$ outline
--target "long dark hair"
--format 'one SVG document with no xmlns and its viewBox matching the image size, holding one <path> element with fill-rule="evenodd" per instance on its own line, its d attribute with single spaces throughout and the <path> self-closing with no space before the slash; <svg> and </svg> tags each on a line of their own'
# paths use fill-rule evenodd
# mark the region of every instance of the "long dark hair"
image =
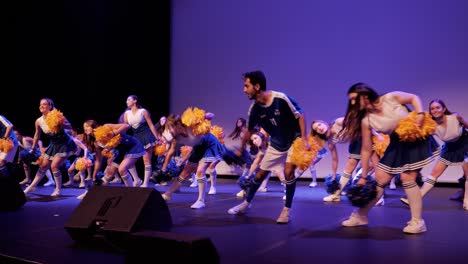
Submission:
<svg viewBox="0 0 468 264">
<path fill-rule="evenodd" d="M 238 118 L 236 121 L 234 130 L 230 133 L 228 137 L 234 140 L 238 138 L 239 138 L 242 132 L 243 128 L 246 128 L 246 123 L 247 123 L 246 119 L 242 118 Z M 236 124 L 240 121 L 241 121 L 242 125 L 240 127 Z"/>
<path fill-rule="evenodd" d="M 433 103 L 437 103 L 441 105 L 445 110 L 444 111 L 444 115 L 451 115 L 452 113 L 446 106 L 446 104 L 440 99 L 434 99 L 430 101 L 429 106 L 429 113 L 431 112 L 430 110 L 431 106 Z M 433 116 L 432 118 L 434 118 Z"/>
<path fill-rule="evenodd" d="M 359 139 L 361 135 L 361 121 L 365 116 L 367 112 L 365 109 L 361 109 L 360 98 L 366 96 L 370 103 L 373 103 L 377 101 L 379 97 L 378 93 L 371 87 L 367 83 L 359 82 L 352 85 L 348 90 L 347 94 L 358 93 L 354 104 L 352 104 L 351 99 L 348 103 L 347 111 L 346 112 L 343 123 L 343 127 L 341 132 L 345 139 L 352 141 Z"/>
<path fill-rule="evenodd" d="M 90 153 L 95 153 L 96 149 L 96 140 L 94 135 L 89 135 L 85 133 L 83 133 L 83 137 L 82 142 L 85 144 L 88 149 Z M 93 130 L 98 127 L 100 126 L 97 121 L 90 119 L 91 120 L 87 120 L 83 123 L 89 125 Z"/>
</svg>

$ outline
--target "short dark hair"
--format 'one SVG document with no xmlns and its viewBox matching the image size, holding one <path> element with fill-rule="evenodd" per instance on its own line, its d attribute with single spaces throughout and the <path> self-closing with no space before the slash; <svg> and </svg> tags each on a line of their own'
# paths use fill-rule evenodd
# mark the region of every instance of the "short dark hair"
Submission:
<svg viewBox="0 0 468 264">
<path fill-rule="evenodd" d="M 242 75 L 244 80 L 248 78 L 253 85 L 259 84 L 260 88 L 260 90 L 264 91 L 267 89 L 266 80 L 265 74 L 262 71 L 259 70 L 255 71 L 247 72 Z"/>
</svg>

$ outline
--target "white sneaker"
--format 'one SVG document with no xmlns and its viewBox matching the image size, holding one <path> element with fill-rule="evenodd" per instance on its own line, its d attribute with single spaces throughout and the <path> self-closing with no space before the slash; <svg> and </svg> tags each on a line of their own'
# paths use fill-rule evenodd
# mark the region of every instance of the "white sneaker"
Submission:
<svg viewBox="0 0 468 264">
<path fill-rule="evenodd" d="M 313 188 L 317 186 L 317 182 L 315 181 L 314 181 L 309 184 L 310 185 L 308 186 Z"/>
<path fill-rule="evenodd" d="M 249 203 L 245 201 L 240 204 L 236 206 L 231 208 L 228 210 L 228 214 L 234 215 L 236 214 L 238 215 L 245 214 L 247 210 L 251 207 L 250 203 Z"/>
<path fill-rule="evenodd" d="M 68 187 L 73 185 L 73 180 L 72 182 L 71 180 L 63 184 L 63 186 Z"/>
<path fill-rule="evenodd" d="M 236 195 L 236 197 L 241 198 L 243 198 L 246 194 L 244 190 L 239 191 Z"/>
<path fill-rule="evenodd" d="M 413 219 L 406 224 L 408 224 L 403 230 L 404 233 L 409 233 L 414 234 L 426 232 L 427 230 L 425 223 L 423 219 L 417 220 L 418 219 Z"/>
<path fill-rule="evenodd" d="M 61 190 L 59 189 L 55 189 L 54 192 L 49 196 L 60 196 L 61 192 Z"/>
<path fill-rule="evenodd" d="M 323 198 L 323 201 L 326 202 L 340 202 L 341 199 L 340 196 L 338 196 L 334 194 L 331 194 Z"/>
<path fill-rule="evenodd" d="M 342 225 L 346 227 L 350 227 L 366 225 L 368 224 L 368 217 L 359 215 L 357 212 L 353 212 L 350 217 L 346 220 L 342 222 Z"/>
<path fill-rule="evenodd" d="M 267 192 L 267 188 L 263 188 L 261 187 L 256 191 L 261 192 Z"/>
<path fill-rule="evenodd" d="M 391 180 L 389 187 L 389 189 L 394 190 L 396 189 L 396 186 L 394 182 L 392 181 Z"/>
<path fill-rule="evenodd" d="M 81 200 L 84 199 L 85 195 L 86 197 L 87 192 L 87 191 L 82 194 L 78 196 L 77 195 L 77 199 Z"/>
<path fill-rule="evenodd" d="M 171 195 L 164 193 L 163 192 L 162 197 L 165 201 L 170 201 L 172 199 Z"/>
<path fill-rule="evenodd" d="M 114 177 L 114 179 L 108 183 L 112 184 L 121 184 L 122 182 L 122 180 L 118 177 Z"/>
<path fill-rule="evenodd" d="M 216 188 L 212 187 L 210 187 L 208 194 L 211 195 L 213 195 L 217 193 Z"/>
<path fill-rule="evenodd" d="M 54 181 L 50 181 L 50 180 L 46 182 L 43 186 L 47 187 L 48 186 L 55 185 L 55 182 Z"/>
<path fill-rule="evenodd" d="M 31 185 L 30 185 L 26 188 L 25 188 L 23 192 L 25 193 L 23 194 L 27 194 L 36 190 L 36 187 L 34 187 Z"/>
<path fill-rule="evenodd" d="M 194 209 L 198 209 L 203 208 L 205 207 L 205 203 L 203 201 L 199 200 L 197 200 L 193 205 L 192 203 L 191 208 Z"/>
<path fill-rule="evenodd" d="M 410 206 L 409 205 L 409 202 L 407 198 L 400 198 L 400 201 L 406 205 Z"/>
<path fill-rule="evenodd" d="M 188 186 L 193 188 L 198 187 L 198 182 L 197 181 L 193 181 L 190 185 L 191 186 Z"/>
<path fill-rule="evenodd" d="M 385 201 L 383 195 L 377 202 L 375 205 L 376 206 L 381 206 L 385 205 Z"/>
<path fill-rule="evenodd" d="M 284 207 L 281 212 L 280 215 L 276 221 L 277 224 L 287 224 L 289 222 L 290 218 L 290 213 L 291 209 L 286 207 Z"/>
<path fill-rule="evenodd" d="M 140 187 L 142 185 L 143 181 L 139 178 L 137 178 L 137 180 L 133 182 L 133 186 L 136 187 Z"/>
</svg>

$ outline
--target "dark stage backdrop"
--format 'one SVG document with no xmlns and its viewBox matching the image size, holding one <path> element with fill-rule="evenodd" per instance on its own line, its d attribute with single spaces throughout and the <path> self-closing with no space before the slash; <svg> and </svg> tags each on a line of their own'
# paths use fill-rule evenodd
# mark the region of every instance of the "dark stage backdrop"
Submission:
<svg viewBox="0 0 468 264">
<path fill-rule="evenodd" d="M 189 0 L 179 0 L 172 3 L 171 91 L 171 111 L 180 113 L 189 106 L 197 106 L 217 114 L 215 121 L 229 133 L 233 129 L 236 118 L 246 116 L 250 102 L 243 92 L 243 82 L 240 77 L 243 72 L 259 69 L 266 73 L 269 89 L 282 91 L 296 98 L 307 113 L 308 124 L 315 119 L 331 120 L 344 114 L 347 102 L 346 91 L 354 82 L 363 81 L 368 83 L 381 93 L 399 89 L 421 95 L 426 110 L 430 99 L 442 98 L 452 111 L 458 111 L 468 119 L 468 48 L 468 15 L 468 1 L 460 0 L 411 1 L 399 0 L 388 1 L 362 0 L 293 0 L 289 1 L 249 0 L 226 1 L 214 0 L 193 1 Z M 463 174 L 460 166 L 447 170 L 439 181 L 454 181 Z M 329 155 L 317 165 L 320 178 L 326 176 L 330 171 Z M 340 173 L 347 158 L 346 145 L 340 145 Z M 425 173 L 433 167 L 429 165 Z"/>
<path fill-rule="evenodd" d="M 8 40 L 13 46 L 13 62 L 10 66 L 7 77 L 11 85 L 2 87 L 3 101 L 0 114 L 5 116 L 27 135 L 33 135 L 35 119 L 41 115 L 38 109 L 40 99 L 44 97 L 53 98 L 57 108 L 62 111 L 74 127 L 81 129 L 83 121 L 87 119 L 95 119 L 102 123 L 116 123 L 120 115 L 126 108 L 126 97 L 131 94 L 136 94 L 145 108 L 149 110 L 155 123 L 161 115 L 167 114 L 169 107 L 170 23 L 170 0 L 149 1 L 151 0 L 85 0 L 75 1 L 54 0 L 50 1 L 14 1 L 13 17 L 14 25 L 12 35 Z"/>
</svg>

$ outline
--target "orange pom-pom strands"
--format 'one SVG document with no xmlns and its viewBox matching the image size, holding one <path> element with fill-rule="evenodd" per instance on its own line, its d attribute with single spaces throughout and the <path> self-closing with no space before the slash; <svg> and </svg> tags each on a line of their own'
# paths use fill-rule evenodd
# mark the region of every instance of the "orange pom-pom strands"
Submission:
<svg viewBox="0 0 468 264">
<path fill-rule="evenodd" d="M 50 111 L 45 118 L 45 121 L 52 133 L 56 133 L 60 131 L 62 129 L 63 125 L 65 122 L 65 118 L 63 114 L 63 113 L 56 109 Z"/>
<path fill-rule="evenodd" d="M 166 154 L 167 150 L 167 144 L 164 142 L 162 142 L 155 145 L 154 150 L 154 154 L 158 156 L 162 156 Z"/>
<path fill-rule="evenodd" d="M 75 165 L 75 169 L 81 171 L 81 170 L 85 170 L 92 166 L 92 161 L 89 159 L 87 158 L 81 157 L 76 161 Z"/>
<path fill-rule="evenodd" d="M 192 128 L 194 135 L 199 135 L 206 134 L 210 132 L 211 125 L 211 121 L 205 118 L 206 114 L 205 110 L 200 109 L 196 107 L 195 108 L 189 107 L 184 112 L 181 117 L 181 122 L 186 126 Z"/>
<path fill-rule="evenodd" d="M 308 141 L 310 148 L 308 151 L 306 144 L 302 138 L 296 138 L 293 143 L 293 150 L 291 158 L 291 162 L 296 165 L 298 169 L 303 170 L 307 169 L 312 163 L 315 159 L 320 149 L 322 148 L 318 142 L 311 136 L 308 137 Z"/>
<path fill-rule="evenodd" d="M 395 131 L 399 136 L 401 141 L 413 142 L 421 139 L 425 139 L 427 136 L 432 135 L 435 131 L 437 125 L 435 121 L 431 117 L 429 113 L 424 113 L 424 119 L 421 127 L 416 124 L 416 118 L 421 114 L 414 112 L 410 112 L 408 116 L 400 121 Z"/>
<path fill-rule="evenodd" d="M 115 134 L 110 126 L 103 125 L 94 129 L 94 134 L 97 141 L 97 142 L 105 148 L 110 149 L 114 148 L 120 144 L 121 136 L 120 134 Z"/>
<path fill-rule="evenodd" d="M 225 137 L 222 127 L 215 125 L 216 126 L 212 126 L 210 132 L 217 137 L 218 140 L 223 144 L 224 144 L 224 137 Z"/>
<path fill-rule="evenodd" d="M 382 133 L 378 133 L 378 137 L 377 135 L 373 135 L 372 137 L 373 145 L 374 150 L 379 157 L 382 157 L 384 153 L 390 142 L 390 136 Z"/>
<path fill-rule="evenodd" d="M 8 152 L 12 150 L 14 146 L 14 145 L 13 141 L 9 138 L 1 138 L 0 141 L 0 152 Z"/>
<path fill-rule="evenodd" d="M 188 146 L 184 146 L 186 145 L 182 146 L 181 145 L 180 150 L 182 159 L 184 159 L 185 160 L 191 152 L 193 148 L 194 147 Z"/>
</svg>

